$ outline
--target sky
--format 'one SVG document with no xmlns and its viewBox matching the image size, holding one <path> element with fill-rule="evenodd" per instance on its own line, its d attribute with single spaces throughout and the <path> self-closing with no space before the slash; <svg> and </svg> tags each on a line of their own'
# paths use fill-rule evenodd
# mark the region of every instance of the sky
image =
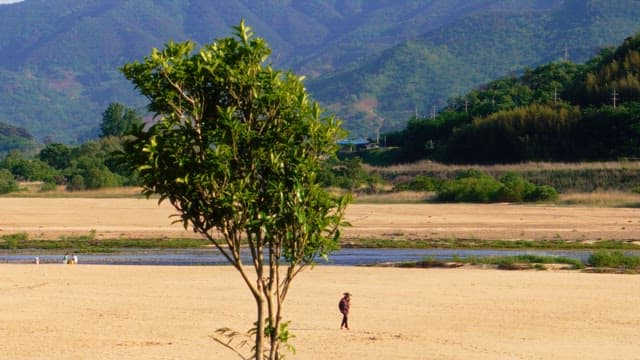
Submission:
<svg viewBox="0 0 640 360">
<path fill-rule="evenodd" d="M 15 3 L 23 1 L 24 0 L 0 0 L 0 5 L 3 4 L 8 4 Z"/>
</svg>

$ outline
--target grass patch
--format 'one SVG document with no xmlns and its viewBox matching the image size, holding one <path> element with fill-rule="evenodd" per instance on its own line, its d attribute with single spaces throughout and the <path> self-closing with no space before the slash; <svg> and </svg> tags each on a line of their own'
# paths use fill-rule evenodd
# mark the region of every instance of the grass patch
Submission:
<svg viewBox="0 0 640 360">
<path fill-rule="evenodd" d="M 620 251 L 598 251 L 591 254 L 588 259 L 588 264 L 595 268 L 604 268 L 624 270 L 632 270 L 637 272 L 640 268 L 640 256 L 628 255 Z"/>
<path fill-rule="evenodd" d="M 497 267 L 498 269 L 509 270 L 525 270 L 530 269 L 543 270 L 547 269 L 546 265 L 553 264 L 560 264 L 567 265 L 567 269 L 584 269 L 585 265 L 581 260 L 565 257 L 547 256 L 524 254 L 525 255 L 505 256 L 477 257 L 473 256 L 469 257 L 453 257 L 451 261 L 444 261 L 429 257 L 417 262 L 406 262 L 397 264 L 396 267 L 426 268 L 437 267 L 445 267 L 449 268 L 462 266 L 463 264 L 476 265 L 488 265 Z"/>
<path fill-rule="evenodd" d="M 543 240 L 490 240 L 468 239 L 451 238 L 443 239 L 376 239 L 366 238 L 364 239 L 349 239 L 349 241 L 342 244 L 342 247 L 349 248 L 391 248 L 436 249 L 531 249 L 576 250 L 640 250 L 640 245 L 632 241 L 616 240 L 584 241 L 569 241 L 561 239 Z"/>
<path fill-rule="evenodd" d="M 547 256 L 524 254 L 524 255 L 489 257 L 474 257 L 464 258 L 460 261 L 475 265 L 494 265 L 498 268 L 507 270 L 530 269 L 546 269 L 545 264 L 562 264 L 569 265 L 571 269 L 581 269 L 585 268 L 585 264 L 581 260 L 565 257 Z"/>
<path fill-rule="evenodd" d="M 14 250 L 38 249 L 47 251 L 68 250 L 72 250 L 79 253 L 103 253 L 116 252 L 122 249 L 178 249 L 201 248 L 210 244 L 210 242 L 204 239 L 129 239 L 125 238 L 117 239 L 107 239 L 101 240 L 95 239 L 95 232 L 88 233 L 90 234 L 77 236 L 64 236 L 56 240 L 45 240 L 29 239 L 27 233 L 22 233 L 0 236 L 0 249 Z"/>
<path fill-rule="evenodd" d="M 443 261 L 431 257 L 415 262 L 404 262 L 393 265 L 397 267 L 416 268 L 449 267 L 447 268 L 462 266 L 463 264 L 476 265 L 486 265 L 495 267 L 504 270 L 546 270 L 548 265 L 553 264 L 558 264 L 565 265 L 564 269 L 573 270 L 581 270 L 596 273 L 617 273 L 636 274 L 640 273 L 640 256 L 626 254 L 620 251 L 596 251 L 591 254 L 586 263 L 580 260 L 567 257 L 546 256 L 527 254 L 511 256 L 501 256 L 479 257 L 475 256 L 465 257 L 453 257 L 451 261 Z"/>
<path fill-rule="evenodd" d="M 0 248 L 11 250 L 18 249 L 21 244 L 28 240 L 28 234 L 24 233 L 15 233 L 17 234 L 3 235 L 0 240 L 2 240 L 2 245 Z"/>
<path fill-rule="evenodd" d="M 583 193 L 572 193 L 562 194 L 557 202 L 559 205 L 575 205 L 595 207 L 628 207 L 635 208 L 640 207 L 640 194 L 633 192 L 609 191 L 593 191 L 595 192 Z"/>
</svg>

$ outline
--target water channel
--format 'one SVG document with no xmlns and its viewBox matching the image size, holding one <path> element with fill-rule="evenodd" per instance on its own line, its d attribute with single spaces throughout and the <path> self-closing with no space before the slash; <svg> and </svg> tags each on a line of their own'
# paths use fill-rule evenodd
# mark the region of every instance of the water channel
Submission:
<svg viewBox="0 0 640 360">
<path fill-rule="evenodd" d="M 494 250 L 448 249 L 356 249 L 346 248 L 332 253 L 327 262 L 321 259 L 317 260 L 318 265 L 359 266 L 393 262 L 418 261 L 428 257 L 434 259 L 446 261 L 456 257 L 475 257 L 508 256 L 526 254 L 565 257 L 586 261 L 590 254 L 590 250 Z M 80 264 L 113 265 L 181 265 L 185 266 L 226 265 L 227 261 L 221 254 L 214 249 L 194 249 L 148 250 L 129 250 L 106 254 L 78 254 Z M 35 251 L 15 253 L 4 251 L 0 253 L 0 263 L 34 263 L 37 255 L 41 264 L 52 263 L 62 263 L 64 255 L 47 253 L 39 254 Z M 632 251 L 633 255 L 640 255 L 640 252 Z"/>
</svg>

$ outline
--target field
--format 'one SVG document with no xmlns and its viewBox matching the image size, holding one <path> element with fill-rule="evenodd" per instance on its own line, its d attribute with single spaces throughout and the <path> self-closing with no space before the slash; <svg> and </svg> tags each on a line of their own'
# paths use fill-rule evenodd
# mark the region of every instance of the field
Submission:
<svg viewBox="0 0 640 360">
<path fill-rule="evenodd" d="M 637 359 L 640 352 L 637 331 L 640 326 L 637 297 L 640 292 L 640 279 L 637 275 L 589 274 L 572 271 L 503 271 L 483 269 L 411 269 L 320 266 L 303 272 L 294 284 L 286 305 L 284 317 L 290 320 L 297 354 L 286 358 L 309 359 Z M 181 267 L 0 264 L 0 357 L 11 359 L 237 359 L 211 338 L 217 328 L 226 327 L 244 331 L 251 327 L 256 313 L 250 295 L 232 267 Z M 601 239 L 640 240 L 640 209 L 511 205 L 353 204 L 346 215 L 353 226 L 347 229 L 345 241 L 361 237 L 401 239 L 450 237 L 484 239 L 558 239 L 590 241 Z M 170 225 L 171 207 L 152 200 L 133 199 L 29 198 L 0 198 L 0 235 L 24 232 L 35 238 L 52 239 L 65 235 L 95 233 L 96 238 L 131 237 L 179 237 L 196 236 L 177 224 Z M 349 331 L 340 331 L 337 301 L 344 290 L 354 293 Z"/>
</svg>

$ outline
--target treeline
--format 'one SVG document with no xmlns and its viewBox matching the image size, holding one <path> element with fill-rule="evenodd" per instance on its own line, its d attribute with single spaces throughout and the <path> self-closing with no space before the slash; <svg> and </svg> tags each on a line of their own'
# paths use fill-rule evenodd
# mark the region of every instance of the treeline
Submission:
<svg viewBox="0 0 640 360">
<path fill-rule="evenodd" d="M 122 148 L 122 136 L 128 132 L 133 126 L 138 126 L 143 122 L 134 110 L 117 103 L 111 103 L 104 113 L 100 127 L 101 134 L 99 139 L 86 142 L 78 146 L 71 146 L 59 143 L 48 144 L 34 155 L 16 150 L 10 152 L 0 160 L 0 194 L 18 190 L 18 182 L 42 182 L 41 191 L 54 190 L 59 186 L 64 186 L 67 190 L 72 191 L 129 185 L 137 185 L 137 179 L 134 171 L 121 165 L 116 155 Z"/>
<path fill-rule="evenodd" d="M 400 147 L 395 162 L 406 162 L 426 158 L 449 163 L 511 163 L 531 161 L 590 161 L 640 157 L 640 34 L 625 40 L 617 49 L 606 49 L 587 63 L 579 65 L 567 62 L 557 62 L 527 70 L 519 77 L 508 77 L 494 81 L 461 97 L 450 99 L 448 107 L 433 119 L 412 119 L 405 130 L 386 135 L 387 144 Z"/>
<path fill-rule="evenodd" d="M 37 150 L 38 145 L 32 135 L 24 128 L 11 125 L 6 123 L 0 122 L 0 154 L 5 154 L 14 150 L 18 150 L 27 152 Z"/>
</svg>

